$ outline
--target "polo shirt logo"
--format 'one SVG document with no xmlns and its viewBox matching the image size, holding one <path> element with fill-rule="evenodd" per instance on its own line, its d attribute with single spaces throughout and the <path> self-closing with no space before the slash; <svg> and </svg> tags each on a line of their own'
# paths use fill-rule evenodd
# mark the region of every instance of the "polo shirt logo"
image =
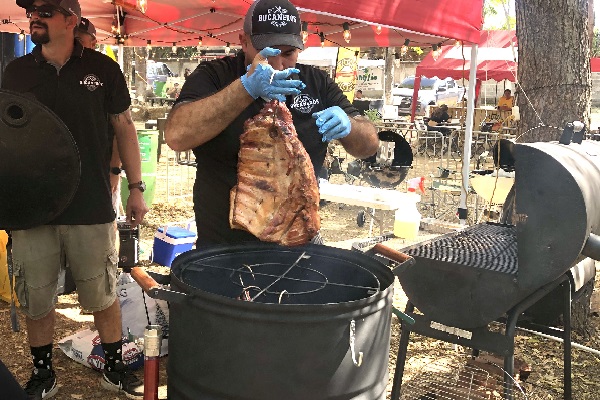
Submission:
<svg viewBox="0 0 600 400">
<path fill-rule="evenodd" d="M 295 15 L 289 15 L 288 10 L 280 6 L 276 6 L 268 9 L 267 14 L 258 14 L 258 22 L 269 22 L 274 26 L 279 28 L 287 25 L 287 22 L 296 23 L 297 19 Z"/>
<path fill-rule="evenodd" d="M 292 104 L 290 108 L 292 108 L 302 113 L 306 114 L 311 112 L 315 105 L 320 103 L 319 99 L 315 99 L 307 94 L 301 94 L 293 98 Z"/>
<path fill-rule="evenodd" d="M 97 76 L 93 74 L 89 74 L 84 77 L 82 81 L 80 81 L 80 84 L 84 86 L 90 91 L 94 91 L 99 87 L 103 86 L 103 84 Z"/>
</svg>

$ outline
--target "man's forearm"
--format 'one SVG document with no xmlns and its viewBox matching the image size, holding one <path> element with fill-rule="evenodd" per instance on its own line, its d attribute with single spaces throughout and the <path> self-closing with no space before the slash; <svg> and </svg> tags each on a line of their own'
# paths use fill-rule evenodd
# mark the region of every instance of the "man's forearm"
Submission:
<svg viewBox="0 0 600 400">
<path fill-rule="evenodd" d="M 112 149 L 110 165 L 112 167 L 121 167 L 121 162 L 116 135 L 113 139 Z"/>
<path fill-rule="evenodd" d="M 115 133 L 116 140 L 118 145 L 118 151 L 122 164 L 127 176 L 128 181 L 131 183 L 141 181 L 141 158 L 136 129 L 131 117 L 129 110 L 125 112 L 117 115 L 111 115 L 111 120 Z"/>
<path fill-rule="evenodd" d="M 379 142 L 377 132 L 375 126 L 367 119 L 361 116 L 351 118 L 352 128 L 350 134 L 340 140 L 346 151 L 355 157 L 360 158 L 366 158 L 376 153 L 378 148 Z"/>
<path fill-rule="evenodd" d="M 165 139 L 167 143 L 173 150 L 180 151 L 188 150 L 205 143 L 215 137 L 229 125 L 240 113 L 252 103 L 253 99 L 244 88 L 239 78 L 220 91 L 208 97 L 196 101 L 179 104 L 169 113 L 165 131 Z"/>
</svg>

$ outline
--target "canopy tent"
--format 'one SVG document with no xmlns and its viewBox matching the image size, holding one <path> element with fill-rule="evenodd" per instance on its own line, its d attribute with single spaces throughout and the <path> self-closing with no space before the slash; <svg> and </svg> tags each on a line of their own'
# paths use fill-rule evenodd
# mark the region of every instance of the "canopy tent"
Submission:
<svg viewBox="0 0 600 400">
<path fill-rule="evenodd" d="M 378 2 L 356 2 L 350 6 L 346 0 L 292 0 L 301 13 L 301 19 L 308 23 L 309 36 L 306 46 L 321 46 L 320 32 L 325 36 L 325 46 L 380 47 L 401 46 L 407 38 L 415 45 L 426 47 L 452 39 L 477 42 L 482 24 L 482 0 L 429 0 L 426 8 L 421 0 L 382 0 Z M 134 0 L 80 0 L 83 15 L 96 25 L 99 42 L 105 44 L 118 44 L 112 26 L 121 26 L 121 41 L 127 46 L 144 46 L 150 41 L 153 46 L 196 46 L 201 36 L 203 46 L 224 46 L 228 41 L 232 45 L 238 44 L 243 24 L 243 18 L 252 1 L 246 0 L 149 0 L 146 13 L 138 11 Z M 27 34 L 29 26 L 23 9 L 17 6 L 14 0 L 4 0 L 0 12 L 0 31 L 19 33 L 22 29 Z M 343 40 L 343 22 L 348 22 L 352 38 L 348 44 Z M 382 27 L 380 35 L 376 33 L 378 25 Z"/>
<path fill-rule="evenodd" d="M 513 82 L 516 80 L 517 66 L 517 45 L 516 30 L 491 30 L 489 31 L 481 31 L 478 47 L 476 78 L 482 80 L 509 80 Z M 470 66 L 470 46 L 442 46 L 441 54 L 435 60 L 431 52 L 419 63 L 416 69 L 416 75 L 430 77 L 437 76 L 441 78 L 450 77 L 456 80 L 467 79 Z"/>
<path fill-rule="evenodd" d="M 343 36 L 343 24 L 348 23 L 352 37 L 347 45 L 354 47 L 390 47 L 402 46 L 407 38 L 415 46 L 426 47 L 456 40 L 478 44 L 483 23 L 483 0 L 427 0 L 395 0 L 363 1 L 350 3 L 346 0 L 291 0 L 299 9 L 302 21 L 308 22 L 306 47 L 323 45 L 336 46 L 346 45 Z M 201 37 L 203 46 L 221 46 L 227 43 L 235 45 L 243 28 L 243 20 L 246 10 L 252 5 L 250 0 L 149 0 L 147 10 L 143 13 L 137 9 L 134 0 L 80 0 L 83 15 L 94 23 L 100 43 L 133 46 L 142 46 L 149 44 L 156 46 L 197 46 Z M 0 31 L 28 33 L 28 21 L 23 10 L 15 4 L 15 0 L 4 0 L 0 12 Z M 461 197 L 459 212 L 462 221 L 466 220 L 466 182 Z M 463 177 L 468 171 L 468 162 L 470 154 L 470 136 L 472 125 L 467 124 L 468 149 L 463 167 Z M 472 118 L 474 93 L 472 85 L 469 89 L 468 119 Z M 471 75 L 477 58 L 477 44 L 472 50 Z M 113 31 L 113 27 L 120 27 L 119 31 Z"/>
<path fill-rule="evenodd" d="M 590 60 L 591 72 L 600 72 L 600 58 L 591 58 Z"/>
<path fill-rule="evenodd" d="M 336 65 L 338 53 L 338 48 L 334 47 L 327 47 L 323 48 L 317 47 L 309 47 L 300 53 L 298 57 L 298 62 L 304 64 L 319 66 L 328 66 L 332 67 Z"/>
<path fill-rule="evenodd" d="M 492 80 L 500 81 L 505 79 L 515 83 L 517 76 L 517 45 L 516 30 L 491 30 L 489 31 L 481 31 L 478 47 L 476 70 L 476 98 L 478 94 L 481 81 Z M 413 94 L 413 103 L 412 114 L 414 119 L 418 91 L 421 76 L 443 78 L 450 77 L 456 80 L 468 79 L 471 57 L 471 46 L 442 46 L 440 55 L 435 60 L 431 51 L 416 68 L 415 90 Z"/>
</svg>

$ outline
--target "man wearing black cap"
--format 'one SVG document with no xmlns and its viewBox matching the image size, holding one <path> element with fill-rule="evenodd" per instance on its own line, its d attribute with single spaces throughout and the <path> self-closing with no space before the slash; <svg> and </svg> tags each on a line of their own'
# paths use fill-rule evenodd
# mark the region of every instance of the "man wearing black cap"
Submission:
<svg viewBox="0 0 600 400">
<path fill-rule="evenodd" d="M 76 37 L 85 48 L 95 49 L 97 40 L 96 39 L 96 31 L 95 27 L 91 21 L 84 17 L 82 17 L 80 22 L 77 28 L 75 33 Z"/>
<path fill-rule="evenodd" d="M 229 225 L 229 191 L 237 182 L 237 156 L 244 122 L 259 113 L 267 100 L 276 99 L 284 101 L 291 112 L 298 135 L 309 155 L 316 171 L 321 170 L 327 149 L 327 142 L 337 138 L 354 157 L 365 158 L 377 152 L 378 140 L 375 127 L 354 108 L 339 88 L 324 72 L 306 65 L 296 64 L 299 51 L 304 48 L 301 36 L 301 22 L 297 9 L 288 0 L 256 0 L 245 16 L 244 32 L 239 36 L 243 52 L 234 57 L 228 57 L 200 64 L 192 75 L 188 77 L 174 106 L 168 117 L 165 136 L 170 147 L 177 151 L 194 150 L 197 164 L 197 174 L 194 189 L 194 206 L 198 231 L 198 244 L 239 242 L 259 239 L 245 231 L 231 229 Z"/>
<path fill-rule="evenodd" d="M 48 224 L 25 230 L 12 231 L 13 247 L 12 251 L 16 281 L 15 286 L 21 309 L 25 316 L 34 369 L 25 389 L 31 399 L 46 399 L 54 396 L 58 388 L 52 361 L 56 290 L 59 271 L 67 262 L 75 280 L 80 304 L 93 313 L 95 325 L 99 333 L 106 360 L 102 382 L 104 388 L 116 391 L 122 390 L 131 398 L 143 398 L 143 385 L 122 362 L 121 321 L 119 302 L 115 293 L 118 256 L 115 246 L 116 226 L 109 184 L 109 151 L 111 143 L 108 133 L 109 120 L 114 130 L 127 176 L 131 184 L 126 214 L 133 225 L 140 223 L 148 210 L 142 197 L 141 164 L 136 131 L 129 112 L 130 99 L 125 80 L 117 63 L 99 52 L 84 48 L 74 37 L 74 32 L 79 23 L 81 12 L 78 0 L 17 0 L 17 4 L 26 9 L 32 40 L 36 45 L 32 52 L 9 63 L 3 73 L 2 88 L 29 94 L 54 111 L 69 129 L 78 148 L 81 166 L 81 175 L 75 195 L 65 210 Z"/>
</svg>

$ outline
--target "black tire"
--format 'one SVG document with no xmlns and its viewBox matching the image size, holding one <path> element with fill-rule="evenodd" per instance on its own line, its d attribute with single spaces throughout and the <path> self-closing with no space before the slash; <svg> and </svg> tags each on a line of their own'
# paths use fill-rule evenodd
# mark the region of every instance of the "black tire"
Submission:
<svg viewBox="0 0 600 400">
<path fill-rule="evenodd" d="M 366 214 L 364 210 L 360 210 L 357 216 L 357 220 L 356 220 L 358 227 L 363 227 L 366 221 Z"/>
</svg>

